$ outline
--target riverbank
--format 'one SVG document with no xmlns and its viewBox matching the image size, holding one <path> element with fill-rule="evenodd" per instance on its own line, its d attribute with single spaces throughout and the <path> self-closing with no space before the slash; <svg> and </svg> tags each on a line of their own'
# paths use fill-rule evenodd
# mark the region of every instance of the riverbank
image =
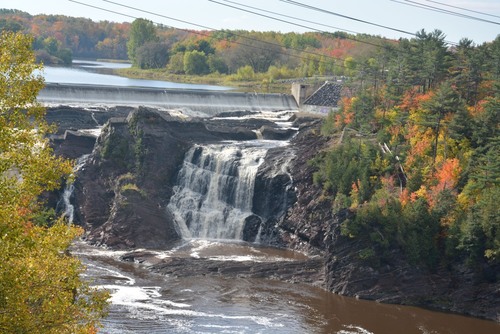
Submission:
<svg viewBox="0 0 500 334">
<path fill-rule="evenodd" d="M 183 119 L 158 111 L 140 108 L 127 117 L 113 117 L 100 138 L 90 160 L 77 176 L 74 195 L 76 219 L 86 228 L 88 242 L 128 251 L 134 248 L 170 250 L 180 239 L 172 220 L 171 211 L 165 210 L 171 199 L 180 166 L 193 143 L 201 147 L 206 144 L 257 139 L 256 129 L 266 139 L 275 139 L 287 134 L 288 145 L 270 149 L 256 174 L 252 209 L 254 214 L 245 219 L 244 241 L 255 241 L 257 232 L 261 244 L 280 247 L 312 255 L 319 255 L 321 259 L 307 264 L 313 266 L 313 274 L 324 273 L 324 279 L 309 279 L 310 271 L 300 271 L 296 263 L 267 267 L 267 264 L 242 263 L 229 265 L 215 261 L 166 259 L 155 268 L 155 272 L 178 277 L 195 275 L 249 279 L 262 276 L 264 272 L 285 281 L 322 282 L 321 287 L 336 294 L 394 304 L 412 305 L 432 309 L 463 314 L 499 322 L 498 305 L 499 282 L 489 279 L 498 268 L 475 270 L 459 265 L 439 266 L 435 271 L 409 264 L 400 252 L 392 251 L 390 260 L 381 265 L 365 262 L 359 255 L 365 245 L 341 234 L 340 229 L 349 214 L 333 215 L 330 201 L 322 195 L 322 188 L 313 182 L 314 168 L 309 162 L 316 153 L 330 147 L 332 138 L 320 136 L 321 121 L 307 117 L 297 120 L 295 116 L 288 120 L 298 132 L 291 141 L 291 133 L 283 133 L 268 120 Z M 144 262 L 139 254 L 127 256 L 130 262 Z M 109 115 L 109 111 L 100 115 L 94 110 L 94 117 Z M 204 149 L 200 149 L 196 161 L 200 161 Z M 90 116 L 87 121 L 96 123 Z"/>
<path fill-rule="evenodd" d="M 322 82 L 326 79 L 317 77 L 294 79 L 272 79 L 266 73 L 256 74 L 254 79 L 250 80 L 238 80 L 236 75 L 214 74 L 205 75 L 201 76 L 197 75 L 173 74 L 164 69 L 155 69 L 145 70 L 131 67 L 129 68 L 114 69 L 113 73 L 117 75 L 133 79 L 137 79 L 158 80 L 179 83 L 199 84 L 221 86 L 232 87 L 237 91 L 263 93 L 283 93 L 290 94 L 291 82 L 297 81 L 313 83 Z"/>
</svg>

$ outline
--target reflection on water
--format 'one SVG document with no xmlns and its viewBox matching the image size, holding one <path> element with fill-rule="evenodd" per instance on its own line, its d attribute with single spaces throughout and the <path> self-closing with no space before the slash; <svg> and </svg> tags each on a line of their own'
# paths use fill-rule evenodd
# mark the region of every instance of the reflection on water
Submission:
<svg viewBox="0 0 500 334">
<path fill-rule="evenodd" d="M 228 87 L 209 85 L 186 84 L 155 80 L 133 79 L 110 74 L 112 69 L 126 68 L 130 67 L 130 64 L 124 63 L 114 63 L 89 61 L 73 60 L 73 67 L 57 67 L 45 66 L 43 73 L 46 82 L 50 83 L 73 84 L 107 85 L 129 87 L 147 87 L 160 88 L 183 89 L 218 90 L 227 90 L 232 89 Z"/>
<path fill-rule="evenodd" d="M 291 284 L 272 280 L 254 279 L 226 279 L 222 277 L 170 277 L 151 273 L 142 265 L 117 260 L 126 252 L 115 252 L 92 247 L 79 242 L 72 251 L 83 259 L 88 268 L 86 274 L 99 286 L 110 290 L 112 304 L 109 316 L 104 322 L 103 333 L 313 333 L 376 333 L 440 333 L 448 334 L 483 333 L 500 333 L 500 325 L 492 322 L 454 315 L 433 312 L 411 307 L 385 305 L 338 296 L 318 288 L 301 284 Z M 258 261 L 269 255 L 274 261 L 291 261 L 296 257 L 303 260 L 303 255 L 288 251 L 249 246 L 248 244 L 231 244 L 202 240 L 195 240 L 187 244 L 183 244 L 169 252 L 159 251 L 155 253 L 158 258 L 173 257 L 195 257 L 208 258 L 222 254 L 232 261 L 254 259 Z"/>
</svg>

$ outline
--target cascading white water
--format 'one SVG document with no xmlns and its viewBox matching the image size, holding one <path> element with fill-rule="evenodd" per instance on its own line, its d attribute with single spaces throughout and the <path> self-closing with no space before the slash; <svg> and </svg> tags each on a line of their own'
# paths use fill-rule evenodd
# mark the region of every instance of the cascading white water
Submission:
<svg viewBox="0 0 500 334">
<path fill-rule="evenodd" d="M 73 193 L 74 189 L 74 183 L 68 183 L 65 189 L 61 198 L 58 203 L 58 208 L 61 208 L 60 212 L 62 212 L 62 216 L 65 217 L 68 223 L 72 225 L 74 218 L 74 206 L 71 202 L 71 197 Z M 87 159 L 90 155 L 86 154 L 77 159 L 77 162 L 73 171 L 77 171 L 82 168 L 85 163 Z"/>
<path fill-rule="evenodd" d="M 255 176 L 260 165 L 267 151 L 266 147 L 231 143 L 227 145 L 221 144 L 201 146 L 197 145 L 188 150 L 178 177 L 177 185 L 174 189 L 174 194 L 171 199 L 168 208 L 174 216 L 182 238 L 227 239 L 241 240 L 246 217 L 252 216 L 252 206 Z"/>
<path fill-rule="evenodd" d="M 67 185 L 63 193 L 62 198 L 62 203 L 64 210 L 62 214 L 66 219 L 69 224 L 72 224 L 74 219 L 74 207 L 70 200 L 74 190 L 74 185 L 72 184 L 68 184 L 70 185 Z"/>
</svg>

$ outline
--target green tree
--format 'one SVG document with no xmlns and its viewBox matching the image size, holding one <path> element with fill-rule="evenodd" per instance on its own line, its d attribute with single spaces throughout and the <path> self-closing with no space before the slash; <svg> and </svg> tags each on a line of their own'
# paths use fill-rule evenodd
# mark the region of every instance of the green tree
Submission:
<svg viewBox="0 0 500 334">
<path fill-rule="evenodd" d="M 430 33 L 426 33 L 423 29 L 416 34 L 417 38 L 412 40 L 412 50 L 410 67 L 412 71 L 413 75 L 414 84 L 419 84 L 424 92 L 434 87 L 440 82 L 442 81 L 447 73 L 450 57 L 446 47 L 445 36 L 440 30 L 435 30 Z"/>
<path fill-rule="evenodd" d="M 152 22 L 148 20 L 139 18 L 139 19 L 134 20 L 131 26 L 129 39 L 127 43 L 127 48 L 129 59 L 133 62 L 134 66 L 137 66 L 137 51 L 140 47 L 149 42 L 157 42 L 158 38 L 156 28 Z"/>
<path fill-rule="evenodd" d="M 169 58 L 168 47 L 166 44 L 154 42 L 148 42 L 143 45 L 137 49 L 136 54 L 136 65 L 142 69 L 151 69 L 164 68 L 168 62 Z"/>
<path fill-rule="evenodd" d="M 428 102 L 424 104 L 425 109 L 425 114 L 421 123 L 421 125 L 432 128 L 434 134 L 433 155 L 433 162 L 435 162 L 438 154 L 438 146 L 441 133 L 448 129 L 442 125 L 446 116 L 449 114 L 454 114 L 459 110 L 465 108 L 457 92 L 452 87 L 449 82 L 444 82 Z M 443 155 L 447 155 L 445 151 Z"/>
<path fill-rule="evenodd" d="M 0 333 L 94 333 L 104 313 L 107 293 L 93 289 L 80 277 L 83 267 L 78 259 L 68 254 L 67 250 L 73 239 L 81 233 L 80 229 L 65 224 L 61 220 L 50 226 L 46 223 L 38 224 L 43 216 L 43 209 L 39 199 L 42 192 L 60 187 L 62 178 L 70 173 L 72 167 L 70 163 L 54 156 L 46 137 L 49 128 L 44 119 L 44 109 L 37 104 L 36 97 L 43 84 L 43 77 L 34 73 L 42 67 L 35 64 L 31 38 L 23 34 L 3 32 L 0 39 Z"/>
<path fill-rule="evenodd" d="M 228 67 L 226 63 L 225 63 L 223 59 L 215 54 L 210 54 L 208 57 L 207 62 L 211 73 L 227 74 L 228 72 Z"/>
<path fill-rule="evenodd" d="M 277 41 L 271 38 L 263 38 L 262 41 L 255 39 L 250 40 L 232 47 L 230 50 L 225 52 L 225 60 L 233 72 L 239 68 L 249 65 L 252 67 L 255 73 L 265 73 L 271 65 L 278 63 L 280 59 L 281 47 Z"/>
<path fill-rule="evenodd" d="M 473 42 L 468 39 L 461 39 L 454 55 L 453 66 L 450 67 L 450 72 L 452 76 L 454 84 L 458 87 L 467 103 L 472 105 L 478 102 L 479 90 L 480 85 L 483 79 L 482 76 L 482 70 L 484 59 L 484 53 L 479 49 L 474 47 Z"/>
<path fill-rule="evenodd" d="M 184 73 L 184 53 L 182 52 L 177 52 L 171 56 L 169 62 L 167 66 L 168 71 L 172 73 L 180 74 Z"/>
<path fill-rule="evenodd" d="M 349 56 L 345 58 L 344 63 L 344 67 L 346 68 L 348 76 L 349 75 L 353 75 L 355 72 L 357 65 L 357 64 L 353 57 Z"/>
<path fill-rule="evenodd" d="M 192 51 L 188 51 L 184 53 L 184 73 L 192 75 L 201 75 L 209 73 L 209 67 L 207 61 L 207 56 L 201 51 L 194 50 Z"/>
</svg>

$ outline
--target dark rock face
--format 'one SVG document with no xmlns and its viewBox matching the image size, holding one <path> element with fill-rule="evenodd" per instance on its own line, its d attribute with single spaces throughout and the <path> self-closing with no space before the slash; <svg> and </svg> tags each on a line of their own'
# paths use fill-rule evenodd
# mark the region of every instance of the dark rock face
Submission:
<svg viewBox="0 0 500 334">
<path fill-rule="evenodd" d="M 111 117 L 126 117 L 134 108 L 124 107 L 101 108 L 97 107 L 90 109 L 77 108 L 66 106 L 58 106 L 54 107 L 48 108 L 46 114 L 46 119 L 49 124 L 57 125 L 57 134 L 63 134 L 67 130 L 71 130 L 92 129 L 105 124 Z"/>
<path fill-rule="evenodd" d="M 249 242 L 255 242 L 256 239 L 259 231 L 259 228 L 262 222 L 261 218 L 255 215 L 251 215 L 245 219 L 245 222 L 243 232 L 243 240 Z"/>
<path fill-rule="evenodd" d="M 319 124 L 312 121 L 302 125 L 302 129 L 292 143 L 296 156 L 291 163 L 290 171 L 293 181 L 293 188 L 296 199 L 274 226 L 268 227 L 275 239 L 275 244 L 289 248 L 323 255 L 325 268 L 326 288 L 335 293 L 388 303 L 412 305 L 446 311 L 450 311 L 500 321 L 500 281 L 496 278 L 500 270 L 499 266 L 486 268 L 482 270 L 473 270 L 464 266 L 448 267 L 440 267 L 432 272 L 426 268 L 410 266 L 401 252 L 392 251 L 389 263 L 375 264 L 361 260 L 358 252 L 367 247 L 356 240 L 341 235 L 340 230 L 341 224 L 353 214 L 347 209 L 333 215 L 331 201 L 322 196 L 322 190 L 314 184 L 312 179 L 314 168 L 308 164 L 308 160 L 329 145 L 327 138 L 316 135 L 319 131 Z"/>
<path fill-rule="evenodd" d="M 260 243 L 288 248 L 318 255 L 313 262 L 274 265 L 253 263 L 229 265 L 225 262 L 180 259 L 168 260 L 154 264 L 153 270 L 182 277 L 184 275 L 223 275 L 227 277 L 262 277 L 296 281 L 320 280 L 327 290 L 340 294 L 385 302 L 413 305 L 473 315 L 499 321 L 500 284 L 497 278 L 500 268 L 496 266 L 473 271 L 465 267 L 437 268 L 435 272 L 409 265 L 400 252 L 391 252 L 390 261 L 377 265 L 361 260 L 358 252 L 367 246 L 340 234 L 341 224 L 353 214 L 347 209 L 334 214 L 331 202 L 313 182 L 315 168 L 309 162 L 316 154 L 330 146 L 329 139 L 319 135 L 320 120 L 301 118 L 295 121 L 300 132 L 291 140 L 291 145 L 271 149 L 257 172 L 253 201 L 253 215 L 245 219 L 244 240 L 252 242 L 259 238 Z M 288 137 L 265 121 L 204 120 L 200 119 L 184 120 L 159 111 L 141 108 L 130 113 L 118 113 L 110 117 L 87 164 L 79 171 L 75 185 L 76 221 L 83 225 L 91 242 L 117 248 L 170 248 L 179 238 L 173 220 L 165 209 L 172 194 L 177 174 L 186 152 L 193 144 L 256 138 L 255 131 L 266 127 L 280 139 Z M 77 136 L 70 132 L 66 139 L 85 150 L 90 148 L 90 139 Z M 61 147 L 60 152 L 69 155 L 78 153 Z"/>
<path fill-rule="evenodd" d="M 141 108 L 130 114 L 128 118 L 111 118 L 101 135 L 89 163 L 79 172 L 76 185 L 75 196 L 77 204 L 77 220 L 85 226 L 87 237 L 91 242 L 117 248 L 143 247 L 150 248 L 165 248 L 179 238 L 172 219 L 165 208 L 171 195 L 176 173 L 193 138 L 202 138 L 206 140 L 214 140 L 218 138 L 210 134 L 201 122 L 194 122 L 188 126 L 181 120 L 154 110 Z"/>
<path fill-rule="evenodd" d="M 186 153 L 193 144 L 211 143 L 226 140 L 248 140 L 257 138 L 256 131 L 264 125 L 268 126 L 272 132 L 272 122 L 258 119 L 191 119 L 187 120 L 172 116 L 166 112 L 144 108 L 132 111 L 126 118 L 117 112 L 118 117 L 110 117 L 99 138 L 88 162 L 78 174 L 75 185 L 76 221 L 84 225 L 87 232 L 87 239 L 93 243 L 119 248 L 143 247 L 150 248 L 166 248 L 179 238 L 173 219 L 166 209 L 176 182 L 176 177 Z M 270 215 L 276 216 L 277 212 L 267 212 L 261 208 L 258 216 L 251 216 L 247 219 L 244 231 L 244 240 L 255 241 L 262 221 Z M 285 190 L 280 184 L 289 184 L 289 176 L 276 178 L 272 175 L 266 183 L 273 188 L 272 193 L 262 189 L 265 194 L 271 193 L 281 197 Z M 282 214 L 286 207 L 286 200 L 278 211 Z"/>
<path fill-rule="evenodd" d="M 52 139 L 53 147 L 56 154 L 72 159 L 76 159 L 86 154 L 90 154 L 94 147 L 97 137 L 94 135 L 76 131 L 70 130 L 66 130 L 62 138 L 58 137 Z"/>
</svg>

